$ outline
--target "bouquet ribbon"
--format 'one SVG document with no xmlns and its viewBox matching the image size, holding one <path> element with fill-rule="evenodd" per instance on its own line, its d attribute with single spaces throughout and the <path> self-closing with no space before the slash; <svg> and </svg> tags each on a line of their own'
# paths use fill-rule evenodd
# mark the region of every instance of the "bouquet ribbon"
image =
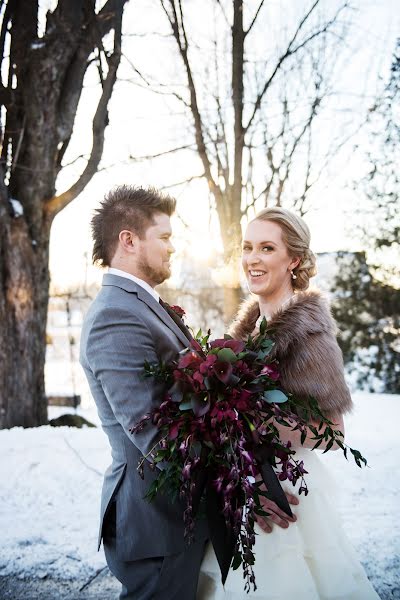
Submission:
<svg viewBox="0 0 400 600">
<path fill-rule="evenodd" d="M 193 501 L 193 513 L 196 514 L 201 498 L 204 493 L 206 513 L 210 537 L 221 572 L 221 582 L 225 583 L 233 558 L 238 535 L 232 528 L 228 526 L 222 513 L 221 498 L 212 484 L 213 473 L 203 467 L 197 474 L 195 495 Z M 287 499 L 269 459 L 270 455 L 269 449 L 261 446 L 256 459 L 259 472 L 266 487 L 268 498 L 276 503 L 279 508 L 289 516 L 293 516 Z"/>
</svg>

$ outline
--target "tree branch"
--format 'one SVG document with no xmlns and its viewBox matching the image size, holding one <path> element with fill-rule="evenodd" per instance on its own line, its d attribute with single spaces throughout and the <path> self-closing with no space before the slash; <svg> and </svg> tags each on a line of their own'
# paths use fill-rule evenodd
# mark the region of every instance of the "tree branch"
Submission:
<svg viewBox="0 0 400 600">
<path fill-rule="evenodd" d="M 122 7 L 116 17 L 114 36 L 114 52 L 108 60 L 108 72 L 104 81 L 103 90 L 93 120 L 93 139 L 91 155 L 83 172 L 79 178 L 68 190 L 61 194 L 50 199 L 46 202 L 45 209 L 51 219 L 81 193 L 96 172 L 102 156 L 104 141 L 104 132 L 108 122 L 108 103 L 111 97 L 116 78 L 117 70 L 120 63 L 121 55 L 121 33 Z"/>
<path fill-rule="evenodd" d="M 216 182 L 214 181 L 211 170 L 211 163 L 208 156 L 204 138 L 203 125 L 199 109 L 197 97 L 197 93 L 191 68 L 188 56 L 188 41 L 182 19 L 182 8 L 180 0 L 178 0 L 179 12 L 181 19 L 181 23 L 179 20 L 175 0 L 168 0 L 172 11 L 172 16 L 166 8 L 164 0 L 160 0 L 163 9 L 168 19 L 186 71 L 190 96 L 190 107 L 194 122 L 196 143 L 198 151 L 210 189 L 218 195 L 220 195 L 220 191 Z"/>
<path fill-rule="evenodd" d="M 261 0 L 261 2 L 257 10 L 253 19 L 248 28 L 244 33 L 244 37 L 246 37 L 249 33 L 254 25 L 256 21 L 260 11 L 263 5 L 265 0 Z"/>
<path fill-rule="evenodd" d="M 283 55 L 279 59 L 272 73 L 265 83 L 261 91 L 258 95 L 254 104 L 253 111 L 244 130 L 245 134 L 247 132 L 253 121 L 255 116 L 261 105 L 262 100 L 282 65 L 289 57 L 297 53 L 301 49 L 303 48 L 315 38 L 320 35 L 327 32 L 331 25 L 337 21 L 339 15 L 347 6 L 347 1 L 340 7 L 332 18 L 324 26 L 308 36 L 300 43 L 294 47 L 294 45 L 299 34 L 304 25 L 321 0 L 315 0 L 314 2 L 299 24 Z"/>
<path fill-rule="evenodd" d="M 188 144 L 190 145 L 186 145 L 170 149 L 165 151 L 150 155 L 147 155 L 139 157 L 135 157 L 131 155 L 129 158 L 134 161 L 150 160 L 183 150 L 191 149 L 195 149 L 195 148 L 194 144 Z"/>
</svg>

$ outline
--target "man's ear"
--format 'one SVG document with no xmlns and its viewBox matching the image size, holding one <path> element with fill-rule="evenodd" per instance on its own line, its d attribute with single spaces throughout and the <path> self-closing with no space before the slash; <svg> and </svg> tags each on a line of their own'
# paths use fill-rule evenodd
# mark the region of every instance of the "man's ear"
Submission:
<svg viewBox="0 0 400 600">
<path fill-rule="evenodd" d="M 128 230 L 122 230 L 119 234 L 119 241 L 121 245 L 125 252 L 130 253 L 136 253 L 137 249 L 137 244 L 139 239 L 137 235 L 133 232 Z"/>
</svg>

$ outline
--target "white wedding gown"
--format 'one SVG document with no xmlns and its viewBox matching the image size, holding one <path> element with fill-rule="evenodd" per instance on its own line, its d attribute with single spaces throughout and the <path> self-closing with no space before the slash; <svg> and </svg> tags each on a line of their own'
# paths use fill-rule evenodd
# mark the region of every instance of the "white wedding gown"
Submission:
<svg viewBox="0 0 400 600">
<path fill-rule="evenodd" d="M 334 485 L 329 473 L 315 452 L 302 448 L 297 451 L 297 457 L 303 459 L 305 468 L 309 473 L 306 477 L 309 490 L 308 496 L 301 495 L 299 505 L 293 508 L 297 516 L 297 522 L 284 529 L 274 525 L 272 533 L 266 535 L 256 524 L 255 562 L 254 569 L 257 587 L 256 591 L 250 590 L 248 595 L 244 590 L 244 580 L 241 566 L 236 571 L 230 570 L 224 588 L 221 583 L 219 567 L 211 544 L 208 545 L 202 565 L 200 575 L 197 600 L 380 600 L 368 579 L 346 535 L 332 501 L 334 497 Z"/>
</svg>

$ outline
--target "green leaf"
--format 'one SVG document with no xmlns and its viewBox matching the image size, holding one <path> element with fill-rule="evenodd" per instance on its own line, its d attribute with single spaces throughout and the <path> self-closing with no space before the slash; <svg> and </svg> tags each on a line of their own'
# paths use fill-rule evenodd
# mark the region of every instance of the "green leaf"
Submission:
<svg viewBox="0 0 400 600">
<path fill-rule="evenodd" d="M 234 558 L 231 567 L 233 570 L 237 570 L 241 564 L 242 562 L 242 558 L 240 553 L 236 553 L 234 556 Z"/>
<path fill-rule="evenodd" d="M 237 355 L 235 354 L 231 348 L 224 348 L 220 350 L 219 350 L 217 354 L 218 360 L 231 363 L 236 362 L 238 359 Z"/>
<path fill-rule="evenodd" d="M 271 390 L 264 392 L 263 397 L 264 401 L 265 400 L 269 403 L 282 403 L 286 402 L 288 398 L 287 397 L 281 390 Z"/>
<path fill-rule="evenodd" d="M 334 443 L 334 439 L 330 439 L 330 440 L 327 445 L 323 452 L 324 453 L 328 452 L 330 450 Z"/>
<path fill-rule="evenodd" d="M 323 440 L 323 438 L 319 438 L 319 439 L 315 444 L 312 449 L 313 450 L 317 449 L 321 444 Z"/>
<path fill-rule="evenodd" d="M 336 436 L 336 440 L 335 440 L 337 445 L 343 450 L 344 450 L 344 446 L 341 440 L 337 437 Z"/>
<path fill-rule="evenodd" d="M 267 327 L 267 321 L 265 317 L 264 316 L 260 324 L 259 328 L 260 336 L 262 336 L 265 334 Z"/>
<path fill-rule="evenodd" d="M 274 343 L 271 339 L 264 339 L 260 345 L 260 348 L 267 354 L 269 354 L 275 344 Z"/>
<path fill-rule="evenodd" d="M 213 386 L 213 383 L 211 378 L 209 377 L 205 377 L 204 379 L 204 383 L 205 387 L 207 390 L 211 390 Z"/>
<path fill-rule="evenodd" d="M 350 448 L 350 452 L 351 452 L 358 467 L 359 465 L 360 469 L 362 467 L 361 462 L 363 462 L 366 467 L 367 463 L 367 460 L 363 457 L 359 451 L 354 449 Z"/>
<path fill-rule="evenodd" d="M 182 411 L 184 411 L 192 408 L 192 405 L 191 400 L 187 400 L 185 401 L 180 403 L 179 405 L 179 409 Z"/>
</svg>

